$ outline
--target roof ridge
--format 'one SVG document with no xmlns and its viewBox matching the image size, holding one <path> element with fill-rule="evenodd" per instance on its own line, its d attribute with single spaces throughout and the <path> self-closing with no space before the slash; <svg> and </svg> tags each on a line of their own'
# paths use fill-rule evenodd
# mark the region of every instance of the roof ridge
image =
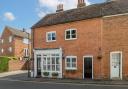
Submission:
<svg viewBox="0 0 128 89">
<path fill-rule="evenodd" d="M 61 24 L 77 21 L 89 19 L 103 17 L 101 16 L 113 15 L 117 14 L 128 13 L 128 0 L 115 0 L 117 1 L 106 2 L 94 4 L 81 8 L 75 8 L 68 10 L 66 10 L 62 12 L 48 14 L 45 16 L 35 24 L 31 27 L 32 29 L 41 27 L 46 26 L 54 25 L 59 24 Z"/>
</svg>

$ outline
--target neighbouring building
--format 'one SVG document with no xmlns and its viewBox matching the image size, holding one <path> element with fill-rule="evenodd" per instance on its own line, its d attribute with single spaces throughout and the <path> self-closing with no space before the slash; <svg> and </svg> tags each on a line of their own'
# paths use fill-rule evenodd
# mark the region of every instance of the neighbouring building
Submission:
<svg viewBox="0 0 128 89">
<path fill-rule="evenodd" d="M 32 44 L 34 59 L 34 76 L 51 77 L 51 78 L 55 76 L 58 78 L 66 78 L 89 79 L 128 79 L 128 23 L 128 0 L 108 0 L 104 3 L 94 4 L 87 6 L 84 0 L 78 0 L 78 3 L 77 8 L 69 10 L 64 11 L 63 9 L 63 5 L 59 4 L 57 7 L 57 12 L 55 13 L 49 14 L 44 17 L 38 22 L 34 25 L 32 27 Z"/>
<path fill-rule="evenodd" d="M 30 37 L 31 35 L 29 33 L 25 32 L 24 28 L 23 30 L 21 30 L 7 26 L 6 26 L 1 36 L 0 49 L 0 56 L 7 56 L 16 57 L 20 59 L 21 59 L 25 56 L 31 55 L 29 53 L 30 48 L 31 50 Z"/>
</svg>

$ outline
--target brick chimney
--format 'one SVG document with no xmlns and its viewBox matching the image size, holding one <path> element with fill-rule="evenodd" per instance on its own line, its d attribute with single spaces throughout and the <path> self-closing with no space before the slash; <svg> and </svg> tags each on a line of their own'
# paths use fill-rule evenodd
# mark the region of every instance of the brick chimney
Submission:
<svg viewBox="0 0 128 89">
<path fill-rule="evenodd" d="M 84 0 L 78 0 L 78 3 L 77 8 L 80 8 L 86 6 L 86 4 Z"/>
<path fill-rule="evenodd" d="M 56 12 L 60 12 L 63 11 L 63 4 L 59 4 L 58 6 L 57 4 L 57 8 Z"/>
</svg>

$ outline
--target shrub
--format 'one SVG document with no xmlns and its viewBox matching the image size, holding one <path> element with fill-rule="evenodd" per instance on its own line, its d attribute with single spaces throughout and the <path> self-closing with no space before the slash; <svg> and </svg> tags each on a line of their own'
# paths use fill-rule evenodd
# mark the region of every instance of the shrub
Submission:
<svg viewBox="0 0 128 89">
<path fill-rule="evenodd" d="M 8 63 L 10 59 L 7 57 L 0 57 L 0 72 L 4 72 L 8 71 Z"/>
<path fill-rule="evenodd" d="M 56 76 L 55 77 L 59 75 L 57 72 L 53 72 L 52 75 L 52 76 Z"/>
<path fill-rule="evenodd" d="M 49 72 L 43 72 L 44 77 L 45 76 L 49 76 Z"/>
</svg>

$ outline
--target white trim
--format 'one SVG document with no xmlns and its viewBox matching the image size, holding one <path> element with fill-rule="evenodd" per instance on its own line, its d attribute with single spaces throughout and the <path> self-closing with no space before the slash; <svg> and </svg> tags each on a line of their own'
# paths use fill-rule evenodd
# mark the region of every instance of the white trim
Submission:
<svg viewBox="0 0 128 89">
<path fill-rule="evenodd" d="M 50 54 L 48 53 L 53 54 L 51 53 L 55 54 L 59 54 L 60 60 L 59 59 L 60 63 L 60 71 L 54 71 L 56 72 L 60 73 L 59 74 L 58 78 L 62 78 L 63 77 L 62 74 L 62 49 L 60 48 L 61 49 L 57 49 L 43 50 L 34 50 L 34 56 L 35 54 L 34 62 L 35 66 L 34 64 L 34 71 L 35 69 L 34 73 L 34 77 L 38 76 L 37 75 L 37 66 L 36 61 L 37 63 L 36 59 L 36 55 L 40 54 L 41 56 L 41 73 L 42 77 L 44 77 L 46 76 L 43 76 L 43 72 L 46 72 L 44 71 L 43 70 L 43 54 Z M 49 77 L 52 77 L 51 74 L 53 71 L 49 72 L 51 71 L 47 71 L 50 73 Z"/>
<path fill-rule="evenodd" d="M 103 18 L 115 17 L 116 16 L 128 15 L 128 13 L 123 13 L 125 14 L 119 14 L 113 15 L 103 16 Z"/>
<path fill-rule="evenodd" d="M 68 70 L 77 70 L 77 56 L 66 56 L 65 61 L 65 69 Z M 76 58 L 76 68 L 68 68 L 67 65 L 67 58 Z"/>
<path fill-rule="evenodd" d="M 93 60 L 93 56 L 89 55 L 85 56 L 83 56 L 83 79 L 85 79 L 84 72 L 84 62 L 85 58 L 89 58 L 88 57 L 92 58 L 92 79 L 94 79 L 94 73 Z"/>
<path fill-rule="evenodd" d="M 111 62 L 112 56 L 111 55 L 114 53 L 120 53 L 121 54 L 120 67 L 120 78 L 122 81 L 122 51 L 112 51 L 114 52 L 110 52 L 110 75 L 110 79 L 112 79 L 111 72 Z"/>
<path fill-rule="evenodd" d="M 76 40 L 77 38 L 77 29 L 73 28 L 71 28 L 66 30 L 65 31 L 65 40 Z M 75 30 L 76 32 L 76 38 L 74 38 L 66 39 L 66 31 L 72 31 L 70 30 Z"/>
<path fill-rule="evenodd" d="M 56 40 L 48 40 L 48 34 L 55 33 L 55 39 L 57 38 L 56 31 L 49 31 L 51 32 L 46 32 L 46 42 L 55 42 Z"/>
</svg>

